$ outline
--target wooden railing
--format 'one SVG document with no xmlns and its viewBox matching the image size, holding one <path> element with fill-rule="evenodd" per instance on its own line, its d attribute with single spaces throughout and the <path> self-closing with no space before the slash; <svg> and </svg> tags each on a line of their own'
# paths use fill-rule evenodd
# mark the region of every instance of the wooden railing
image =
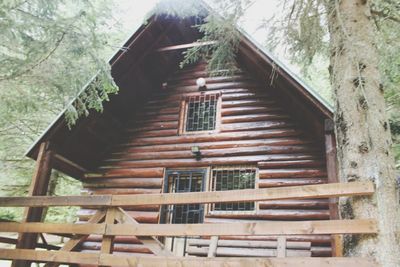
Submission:
<svg viewBox="0 0 400 267">
<path fill-rule="evenodd" d="M 19 260 L 39 262 L 47 262 L 46 266 L 57 266 L 61 263 L 74 264 L 92 264 L 106 266 L 195 266 L 230 266 L 231 262 L 235 266 L 336 266 L 376 266 L 374 262 L 364 258 L 241 258 L 215 258 L 173 257 L 170 251 L 166 250 L 155 236 L 209 236 L 217 240 L 219 236 L 262 236 L 269 235 L 285 237 L 293 235 L 342 234 L 377 234 L 377 224 L 373 219 L 353 220 L 291 221 L 280 222 L 266 221 L 239 223 L 194 224 L 140 224 L 123 210 L 123 206 L 204 203 L 212 203 L 311 198 L 330 198 L 343 196 L 372 195 L 374 191 L 373 183 L 363 182 L 343 183 L 232 191 L 164 194 L 132 195 L 108 195 L 56 197 L 46 196 L 0 198 L 0 206 L 7 207 L 89 206 L 98 208 L 97 212 L 85 224 L 59 224 L 36 222 L 19 223 L 13 222 L 0 222 L 0 232 L 35 233 L 68 234 L 73 236 L 57 251 L 48 251 L 29 249 L 0 249 L 0 259 Z M 113 240 L 114 236 L 136 236 L 156 256 L 124 256 L 111 254 L 113 249 Z M 93 234 L 103 236 L 100 254 L 73 252 L 88 236 Z M 210 249 L 216 251 L 216 242 L 210 242 Z M 285 239 L 279 238 L 277 243 L 282 245 Z M 282 256 L 286 254 L 277 253 Z"/>
</svg>

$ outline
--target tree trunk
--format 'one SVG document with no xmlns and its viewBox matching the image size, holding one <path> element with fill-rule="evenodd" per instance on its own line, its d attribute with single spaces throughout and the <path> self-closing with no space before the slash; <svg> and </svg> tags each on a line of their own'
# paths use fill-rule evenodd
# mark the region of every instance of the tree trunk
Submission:
<svg viewBox="0 0 400 267">
<path fill-rule="evenodd" d="M 331 39 L 331 77 L 335 95 L 335 102 L 336 108 L 335 119 L 338 148 L 339 176 L 342 181 L 369 180 L 374 182 L 376 186 L 376 192 L 373 197 L 359 197 L 346 199 L 341 205 L 342 216 L 350 218 L 375 218 L 378 222 L 379 232 L 376 236 L 346 237 L 345 246 L 345 255 L 373 257 L 381 266 L 400 266 L 399 210 L 399 198 L 396 186 L 394 160 L 391 151 L 391 136 L 382 85 L 378 68 L 378 58 L 375 40 L 375 28 L 370 12 L 369 0 L 327 0 L 327 5 L 329 14 L 328 21 Z"/>
</svg>

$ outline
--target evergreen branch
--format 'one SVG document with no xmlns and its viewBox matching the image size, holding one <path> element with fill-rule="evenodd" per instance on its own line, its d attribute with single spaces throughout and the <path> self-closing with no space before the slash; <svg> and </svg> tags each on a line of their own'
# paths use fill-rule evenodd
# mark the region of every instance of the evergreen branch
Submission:
<svg viewBox="0 0 400 267">
<path fill-rule="evenodd" d="M 381 10 L 382 11 L 376 10 L 372 10 L 371 8 L 371 14 L 372 14 L 379 17 L 384 19 L 388 19 L 395 22 L 400 23 L 400 18 L 393 16 L 392 16 Z"/>
<path fill-rule="evenodd" d="M 39 66 L 44 62 L 52 55 L 54 54 L 57 49 L 60 45 L 66 34 L 65 32 L 62 32 L 62 34 L 60 38 L 56 41 L 55 45 L 49 52 L 49 53 L 40 60 L 30 67 L 18 73 L 16 73 L 6 76 L 0 77 L 0 82 L 6 80 L 14 79 L 23 75 L 29 72 L 30 72 Z"/>
</svg>

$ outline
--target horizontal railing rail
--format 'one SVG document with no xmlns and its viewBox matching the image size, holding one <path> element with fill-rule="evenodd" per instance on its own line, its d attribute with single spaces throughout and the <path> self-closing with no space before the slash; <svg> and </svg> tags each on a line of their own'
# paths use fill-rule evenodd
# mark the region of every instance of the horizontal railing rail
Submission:
<svg viewBox="0 0 400 267">
<path fill-rule="evenodd" d="M 35 244 L 37 248 L 55 249 L 59 251 L 42 251 L 31 249 L 0 249 L 0 259 L 20 261 L 47 262 L 46 267 L 57 267 L 60 263 L 73 264 L 92 264 L 106 266 L 169 266 L 173 265 L 184 266 L 226 266 L 232 264 L 236 266 L 302 266 L 306 267 L 327 266 L 349 266 L 370 267 L 375 266 L 374 262 L 363 258 L 313 258 L 309 257 L 295 258 L 207 258 L 175 257 L 156 237 L 196 236 L 207 237 L 216 240 L 221 236 L 270 236 L 282 241 L 291 236 L 353 234 L 374 234 L 378 232 L 377 222 L 371 219 L 343 220 L 283 221 L 263 221 L 201 224 L 155 224 L 139 223 L 122 208 L 137 205 L 157 205 L 211 203 L 276 200 L 287 199 L 334 198 L 345 196 L 370 195 L 374 193 L 373 182 L 352 182 L 272 188 L 207 192 L 176 193 L 132 195 L 100 195 L 55 197 L 51 196 L 17 197 L 0 197 L 0 207 L 39 207 L 62 206 L 78 206 L 93 207 L 97 210 L 86 223 L 73 224 L 69 223 L 15 222 L 0 222 L 0 232 L 34 235 L 43 233 L 61 235 L 68 235 L 72 237 L 61 248 L 48 245 Z M 155 255 L 150 257 L 115 255 L 110 254 L 113 250 L 113 240 L 114 236 L 134 236 Z M 103 237 L 100 253 L 89 253 L 73 252 L 91 235 L 99 235 Z M 278 251 L 286 252 L 286 241 L 282 242 L 277 241 L 276 255 L 282 255 Z M 3 242 L 18 242 L 7 238 Z"/>
<path fill-rule="evenodd" d="M 344 196 L 370 195 L 374 193 L 374 187 L 372 182 L 351 182 L 349 183 L 336 183 L 313 185 L 270 188 L 204 192 L 176 193 L 147 194 L 139 195 L 100 195 L 78 196 L 44 196 L 22 197 L 0 197 L 0 207 L 38 207 L 61 206 L 82 206 L 105 207 L 117 207 L 141 205 L 185 204 L 210 203 L 257 201 L 292 199 L 319 198 L 328 198 Z"/>
<path fill-rule="evenodd" d="M 358 220 L 333 220 L 311 221 L 288 221 L 284 222 L 280 221 L 271 222 L 231 223 L 195 224 L 138 224 L 134 225 L 126 224 L 96 224 L 92 223 L 80 224 L 30 223 L 0 223 L 0 232 L 50 233 L 64 233 L 86 235 L 92 234 L 114 236 L 228 236 L 232 235 L 241 236 L 274 235 L 294 235 L 327 234 L 372 234 L 377 233 L 377 225 L 374 220 L 366 219 Z"/>
</svg>

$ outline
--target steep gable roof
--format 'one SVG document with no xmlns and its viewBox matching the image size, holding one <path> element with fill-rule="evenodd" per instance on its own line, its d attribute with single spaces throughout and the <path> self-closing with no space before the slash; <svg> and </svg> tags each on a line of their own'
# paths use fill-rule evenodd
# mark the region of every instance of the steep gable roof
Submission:
<svg viewBox="0 0 400 267">
<path fill-rule="evenodd" d="M 88 117 L 80 118 L 72 130 L 68 129 L 64 116 L 65 111 L 61 112 L 57 118 L 27 152 L 27 156 L 36 159 L 39 145 L 43 141 L 50 141 L 57 154 L 55 158 L 54 167 L 78 179 L 86 170 L 93 170 L 106 152 L 108 147 L 116 140 L 121 137 L 124 123 L 146 99 L 150 98 L 153 91 L 159 89 L 167 77 L 179 68 L 179 63 L 182 59 L 182 50 L 174 50 L 163 53 L 155 52 L 158 48 L 172 45 L 192 43 L 201 37 L 199 32 L 191 26 L 197 23 L 198 18 L 191 17 L 182 19 L 161 15 L 152 15 L 146 23 L 139 27 L 124 45 L 125 50 L 119 50 L 110 60 L 113 78 L 120 88 L 119 94 L 112 96 L 109 102 L 105 103 L 103 113 L 92 112 Z M 238 61 L 245 66 L 256 76 L 263 81 L 282 98 L 288 104 L 288 108 L 294 115 L 303 120 L 316 132 L 323 132 L 323 121 L 328 118 L 332 118 L 332 108 L 283 64 L 277 60 L 241 29 L 238 29 L 240 33 L 240 42 L 238 54 Z"/>
</svg>

